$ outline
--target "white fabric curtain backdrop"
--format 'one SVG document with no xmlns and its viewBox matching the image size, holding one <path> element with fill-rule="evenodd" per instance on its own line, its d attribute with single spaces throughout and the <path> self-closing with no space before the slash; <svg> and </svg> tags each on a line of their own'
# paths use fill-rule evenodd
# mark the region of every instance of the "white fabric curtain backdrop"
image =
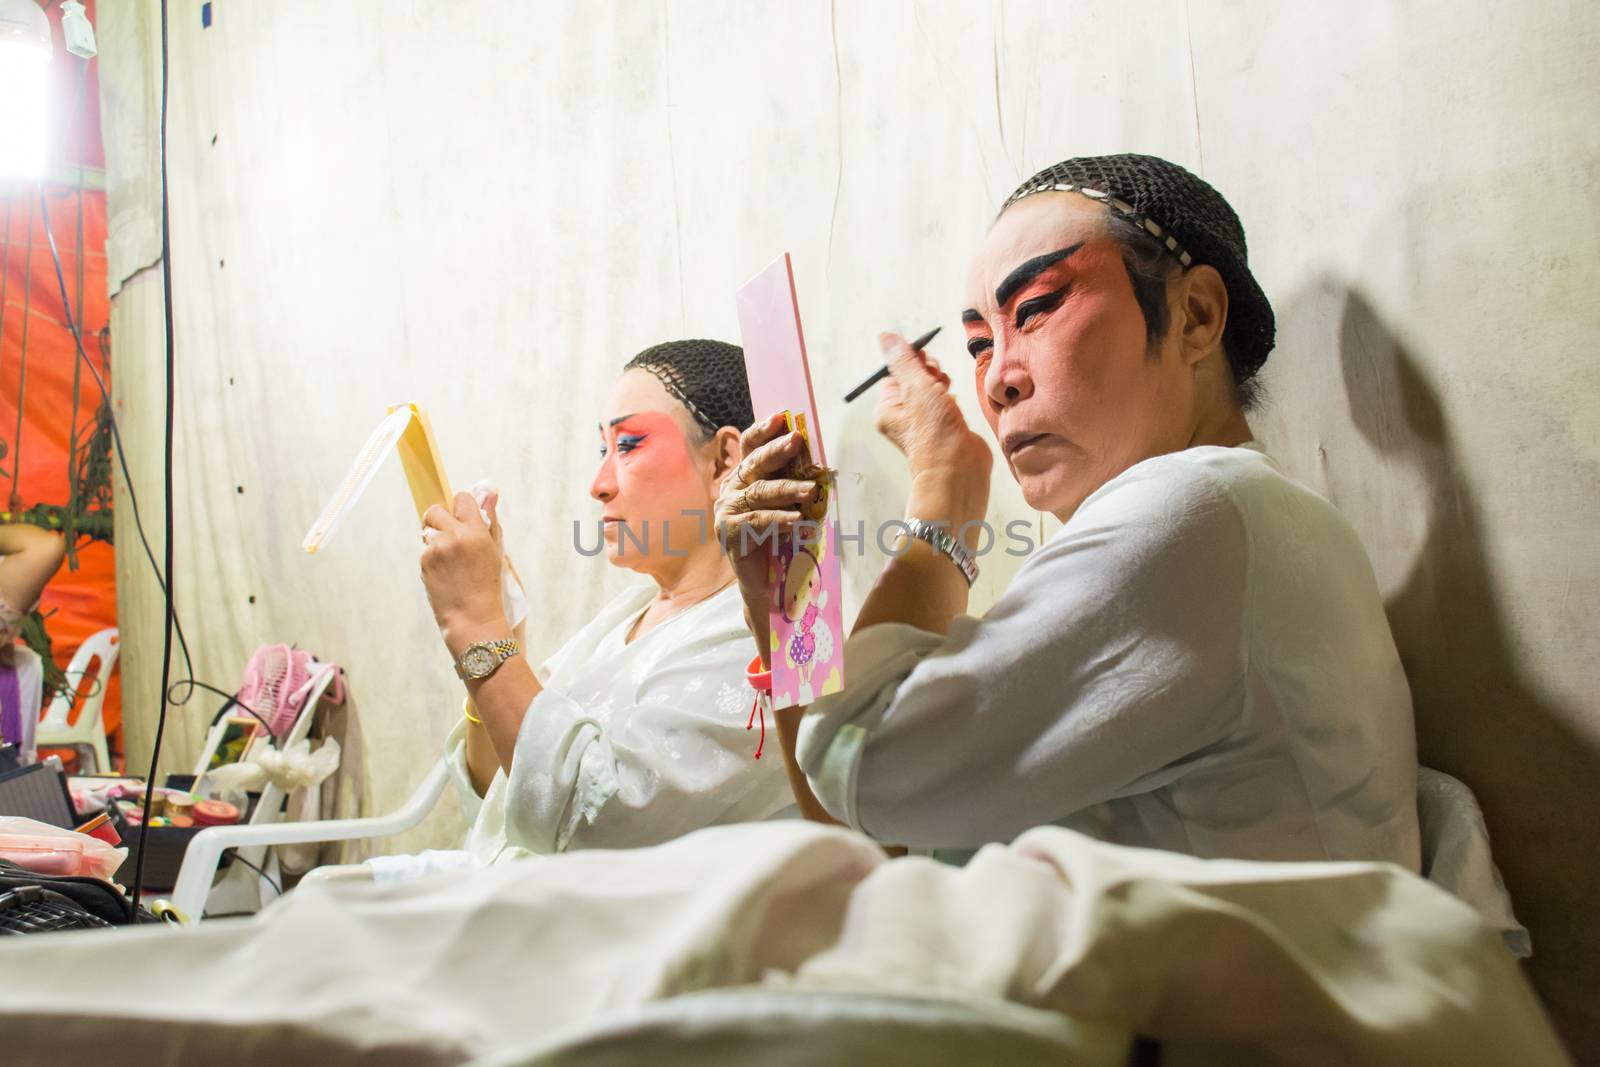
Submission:
<svg viewBox="0 0 1600 1067">
<path fill-rule="evenodd" d="M 548 653 L 630 577 L 572 551 L 572 520 L 590 519 L 596 407 L 620 363 L 647 344 L 684 335 L 737 339 L 732 290 L 781 251 L 790 250 L 845 518 L 873 526 L 899 512 L 902 466 L 871 430 L 871 403 L 842 406 L 841 394 L 878 363 L 875 332 L 947 327 L 933 346 L 976 418 L 957 319 L 966 260 L 1002 198 L 1034 170 L 1072 154 L 1144 150 L 1184 163 L 1223 190 L 1247 224 L 1256 273 L 1278 310 L 1280 335 L 1256 432 L 1290 472 L 1331 497 L 1355 523 L 1374 558 L 1416 694 L 1422 756 L 1478 790 L 1518 912 L 1534 933 L 1533 973 L 1573 1038 L 1600 1043 L 1600 932 L 1587 918 L 1600 891 L 1592 792 L 1600 762 L 1600 662 L 1592 642 L 1600 585 L 1593 545 L 1600 514 L 1597 209 L 1600 8 L 1593 4 L 1177 2 L 1119 5 L 1041 0 L 1022 2 L 406 2 L 215 4 L 206 30 L 199 0 L 172 0 L 169 135 L 177 357 L 177 599 L 202 679 L 230 688 L 258 642 L 294 641 L 350 668 L 369 810 L 394 807 L 435 757 L 460 701 L 416 576 L 414 517 L 398 470 L 386 471 L 329 549 L 307 558 L 299 539 L 388 402 L 428 404 L 453 479 L 501 481 L 509 544 L 532 593 L 531 644 Z M 102 5 L 99 22 L 110 206 L 117 401 L 145 519 L 160 554 L 162 358 L 156 166 L 159 28 L 149 3 Z M 159 592 L 135 539 L 125 491 L 117 504 L 127 738 L 139 771 L 154 728 L 161 642 Z M 211 709 L 199 701 L 173 714 L 164 764 L 181 769 L 195 754 Z M 455 843 L 462 827 L 452 808 L 382 849 Z M 1019 563 L 998 552 L 986 557 L 974 609 L 988 605 Z M 989 521 L 1037 520 L 1008 483 L 997 492 Z M 857 601 L 880 562 L 870 539 L 846 577 Z"/>
</svg>

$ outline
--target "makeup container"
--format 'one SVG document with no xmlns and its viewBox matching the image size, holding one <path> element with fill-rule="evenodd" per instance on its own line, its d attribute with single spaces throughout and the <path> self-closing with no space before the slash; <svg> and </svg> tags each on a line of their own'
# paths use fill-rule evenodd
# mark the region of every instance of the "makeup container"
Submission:
<svg viewBox="0 0 1600 1067">
<path fill-rule="evenodd" d="M 192 818 L 195 826 L 208 826 L 231 825 L 239 822 L 239 810 L 233 805 L 222 801 L 206 799 L 195 802 L 192 813 Z"/>
</svg>

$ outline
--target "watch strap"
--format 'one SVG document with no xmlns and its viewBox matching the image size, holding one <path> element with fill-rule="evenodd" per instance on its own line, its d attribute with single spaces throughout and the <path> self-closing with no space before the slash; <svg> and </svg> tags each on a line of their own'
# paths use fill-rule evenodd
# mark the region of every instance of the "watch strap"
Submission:
<svg viewBox="0 0 1600 1067">
<path fill-rule="evenodd" d="M 468 674 L 465 665 L 467 658 L 474 650 L 485 649 L 492 653 L 495 658 L 494 666 L 488 673 L 476 677 L 486 678 L 508 659 L 520 653 L 521 649 L 519 642 L 512 638 L 508 638 L 494 641 L 478 642 L 468 646 L 456 660 L 455 667 L 458 677 L 464 680 L 476 680 L 473 676 Z"/>
<path fill-rule="evenodd" d="M 972 556 L 960 541 L 938 525 L 919 519 L 903 520 L 907 531 L 912 538 L 923 541 L 942 554 L 946 555 L 960 570 L 969 588 L 974 584 L 980 571 Z"/>
</svg>

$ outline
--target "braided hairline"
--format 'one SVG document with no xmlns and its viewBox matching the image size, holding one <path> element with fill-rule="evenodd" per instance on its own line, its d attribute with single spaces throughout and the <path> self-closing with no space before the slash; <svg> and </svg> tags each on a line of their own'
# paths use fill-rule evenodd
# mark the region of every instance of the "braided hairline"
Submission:
<svg viewBox="0 0 1600 1067">
<path fill-rule="evenodd" d="M 1086 187 L 1056 177 L 1057 167 L 1051 167 L 1014 192 L 1002 205 L 1001 214 L 1019 200 L 1038 193 L 1053 191 L 1075 192 L 1107 205 L 1113 217 L 1135 228 L 1135 232 L 1118 236 L 1123 249 L 1123 259 L 1146 325 L 1147 343 L 1154 344 L 1166 331 L 1169 320 L 1165 303 L 1157 296 L 1156 287 L 1165 290 L 1165 282 L 1150 270 L 1156 264 L 1140 257 L 1161 254 L 1158 249 L 1172 256 L 1185 271 L 1195 262 L 1190 253 L 1160 225 L 1126 201 L 1101 190 Z M 1242 366 L 1232 338 L 1224 337 L 1223 349 L 1233 377 L 1236 396 L 1244 409 L 1251 410 L 1260 402 L 1262 391 L 1254 369 Z M 1153 247 L 1141 250 L 1135 238 L 1147 233 L 1153 240 Z"/>
<path fill-rule="evenodd" d="M 672 396 L 685 406 L 698 425 L 704 429 L 707 436 L 714 435 L 720 427 L 700 410 L 698 406 L 690 399 L 674 380 L 671 374 L 671 368 L 663 364 L 649 363 L 639 363 L 638 367 L 652 374 Z"/>
<path fill-rule="evenodd" d="M 682 404 L 707 439 L 726 426 L 743 429 L 753 422 L 743 354 L 737 345 L 706 339 L 686 339 L 661 343 L 642 351 L 627 362 L 626 369 L 640 369 L 648 372 L 660 382 L 669 395 Z"/>
<path fill-rule="evenodd" d="M 1064 181 L 1045 181 L 1035 185 L 1026 186 L 1011 195 L 1002 207 L 1002 212 L 1017 201 L 1027 196 L 1050 191 L 1075 192 L 1105 204 L 1112 210 L 1125 217 L 1142 228 L 1161 243 L 1177 260 L 1185 270 L 1193 264 L 1193 257 L 1165 228 L 1136 209 L 1133 205 L 1104 191 Z"/>
</svg>

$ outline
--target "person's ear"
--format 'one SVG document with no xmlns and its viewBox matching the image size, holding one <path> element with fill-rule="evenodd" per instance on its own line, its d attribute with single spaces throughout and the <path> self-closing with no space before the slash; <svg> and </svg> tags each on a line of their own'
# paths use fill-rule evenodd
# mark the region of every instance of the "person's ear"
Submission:
<svg viewBox="0 0 1600 1067">
<path fill-rule="evenodd" d="M 725 477 L 738 466 L 743 457 L 740 430 L 726 425 L 718 429 L 706 446 L 711 454 L 713 478 L 716 484 L 720 484 Z"/>
<path fill-rule="evenodd" d="M 1185 363 L 1192 366 L 1221 349 L 1229 305 L 1227 288 L 1220 274 L 1211 266 L 1202 264 L 1191 268 L 1184 275 L 1179 286 L 1179 298 L 1174 311 L 1174 323 L 1180 333 L 1180 354 Z"/>
</svg>

